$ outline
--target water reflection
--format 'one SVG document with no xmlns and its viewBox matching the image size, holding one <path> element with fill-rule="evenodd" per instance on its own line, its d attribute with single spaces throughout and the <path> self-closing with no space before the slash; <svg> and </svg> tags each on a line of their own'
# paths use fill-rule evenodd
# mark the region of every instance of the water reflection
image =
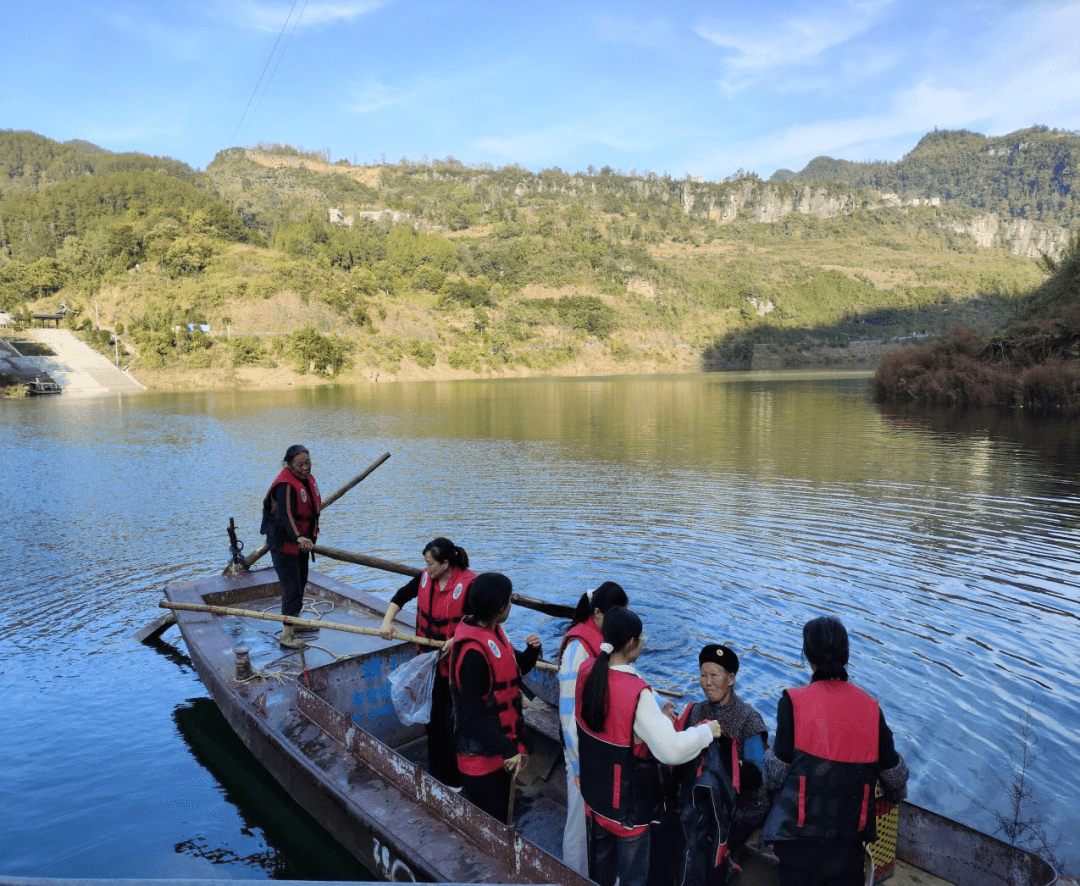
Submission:
<svg viewBox="0 0 1080 886">
<path fill-rule="evenodd" d="M 476 569 L 501 569 L 528 595 L 567 603 L 608 578 L 624 584 L 648 625 L 650 648 L 639 664 L 657 684 L 696 696 L 696 650 L 707 641 L 726 641 L 740 652 L 739 693 L 772 723 L 780 689 L 806 680 L 799 654 L 801 624 L 824 611 L 843 617 L 853 637 L 852 678 L 880 697 L 912 771 L 913 800 L 986 830 L 1006 796 L 999 777 L 1016 757 L 1015 728 L 1030 712 L 1041 750 L 1029 776 L 1055 832 L 1073 833 L 1080 822 L 1060 775 L 1072 762 L 1080 677 L 1077 528 L 1080 511 L 1076 420 L 1034 421 L 1028 416 L 958 415 L 879 407 L 869 402 L 865 377 L 658 376 L 654 378 L 480 381 L 259 392 L 239 391 L 3 404 L 0 426 L 12 454 L 1 469 L 6 493 L 20 508 L 1 544 L 9 569 L 0 616 L 0 688 L 20 717 L 0 720 L 0 742 L 20 764 L 0 786 L 0 803 L 25 812 L 0 838 L 0 853 L 11 873 L 92 876 L 217 876 L 207 854 L 228 851 L 230 876 L 263 877 L 274 851 L 299 864 L 220 770 L 211 776 L 175 733 L 203 692 L 190 669 L 131 641 L 129 635 L 155 617 L 163 583 L 222 569 L 230 557 L 225 529 L 232 516 L 249 551 L 258 545 L 259 503 L 289 443 L 307 443 L 323 491 L 336 489 L 387 450 L 393 457 L 324 514 L 322 539 L 330 546 L 417 564 L 429 539 L 445 533 L 467 549 Z M 321 560 L 315 567 L 387 598 L 403 578 Z M 566 624 L 519 609 L 508 624 L 513 637 L 537 629 L 551 655 Z M 117 828 L 106 827 L 104 809 L 131 808 Z M 265 845 L 244 835 L 266 832 Z"/>
</svg>

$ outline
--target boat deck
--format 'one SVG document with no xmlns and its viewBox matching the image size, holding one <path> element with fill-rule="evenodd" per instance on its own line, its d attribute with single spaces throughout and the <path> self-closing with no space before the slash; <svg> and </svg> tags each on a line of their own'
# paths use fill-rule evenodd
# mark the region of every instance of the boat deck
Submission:
<svg viewBox="0 0 1080 886">
<path fill-rule="evenodd" d="M 253 618 L 197 612 L 178 612 L 178 619 L 199 674 L 234 729 L 296 800 L 321 821 L 328 805 L 348 807 L 349 815 L 337 816 L 342 833 L 327 828 L 370 868 L 386 878 L 559 882 L 581 886 L 590 882 L 565 868 L 559 860 L 565 805 L 565 778 L 558 739 L 545 735 L 557 721 L 550 707 L 538 702 L 533 713 L 534 749 L 514 802 L 514 828 L 493 819 L 423 772 L 427 754 L 424 726 L 402 727 L 390 701 L 388 673 L 418 652 L 414 643 L 323 628 L 299 650 L 279 646 L 280 623 Z M 280 612 L 280 592 L 271 570 L 237 578 L 223 577 L 171 586 L 169 596 L 174 602 L 229 607 L 259 614 Z M 309 582 L 301 618 L 376 630 L 382 622 L 380 603 L 332 580 L 314 576 Z M 247 678 L 237 673 L 236 650 L 246 648 L 252 672 Z M 369 826 L 387 835 L 367 848 L 362 830 Z M 287 762 L 283 747 L 296 757 L 297 766 Z"/>
<path fill-rule="evenodd" d="M 233 729 L 278 782 L 353 855 L 377 875 L 388 880 L 508 883 L 532 882 L 587 886 L 592 882 L 560 864 L 565 802 L 565 775 L 558 735 L 557 682 L 552 671 L 535 671 L 526 679 L 538 697 L 525 705 L 534 740 L 530 761 L 515 798 L 513 827 L 495 820 L 423 771 L 427 756 L 425 727 L 401 725 L 391 704 L 388 673 L 419 651 L 414 643 L 324 628 L 301 649 L 283 649 L 278 642 L 281 624 L 272 620 L 178 610 L 177 619 L 198 674 Z M 904 803 L 900 808 L 898 855 L 890 886 L 1049 886 L 1057 880 L 1052 868 L 1037 858 L 921 808 Z M 279 613 L 281 592 L 272 569 L 172 584 L 165 590 L 170 601 L 247 610 L 256 614 Z M 311 573 L 302 618 L 373 630 L 381 624 L 385 603 L 328 577 Z M 775 886 L 778 882 L 775 860 L 754 838 L 735 886 Z M 247 647 L 251 676 L 237 673 L 237 649 Z M 398 621 L 398 629 L 410 633 L 411 625 Z"/>
</svg>

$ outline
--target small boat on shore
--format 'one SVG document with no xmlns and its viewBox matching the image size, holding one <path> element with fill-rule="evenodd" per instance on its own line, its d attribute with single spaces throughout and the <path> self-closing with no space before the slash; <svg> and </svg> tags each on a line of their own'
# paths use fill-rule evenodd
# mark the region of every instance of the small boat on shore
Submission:
<svg viewBox="0 0 1080 886">
<path fill-rule="evenodd" d="M 524 707 L 534 745 L 514 803 L 512 825 L 495 820 L 425 772 L 426 736 L 423 726 L 402 726 L 390 701 L 389 672 L 418 653 L 416 644 L 401 639 L 385 640 L 377 633 L 386 607 L 382 601 L 314 570 L 309 576 L 302 619 L 322 622 L 320 632 L 301 649 L 282 650 L 272 621 L 279 621 L 280 589 L 273 569 L 244 570 L 166 586 L 163 607 L 173 610 L 195 669 L 232 729 L 289 795 L 370 871 L 388 880 L 463 883 L 551 883 L 585 886 L 591 882 L 560 862 L 566 791 L 557 713 L 558 688 L 553 670 L 536 670 L 524 679 L 535 695 Z M 1052 886 L 1057 878 L 1052 866 L 1035 856 L 908 802 L 900 806 L 895 871 L 891 885 L 946 884 L 957 886 Z M 737 886 L 777 883 L 774 857 L 753 839 L 743 872 L 731 882 Z M 383 561 L 355 556 L 396 572 L 415 571 Z"/>
<path fill-rule="evenodd" d="M 39 378 L 35 378 L 33 381 L 24 383 L 27 396 L 34 396 L 57 395 L 62 394 L 62 388 L 56 383 L 50 380 L 43 381 Z"/>
</svg>

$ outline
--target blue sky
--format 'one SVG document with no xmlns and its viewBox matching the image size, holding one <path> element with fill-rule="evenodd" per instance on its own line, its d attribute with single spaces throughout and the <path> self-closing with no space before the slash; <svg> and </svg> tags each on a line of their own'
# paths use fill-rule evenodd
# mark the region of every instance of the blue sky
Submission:
<svg viewBox="0 0 1080 886">
<path fill-rule="evenodd" d="M 454 157 L 466 163 L 584 170 L 590 166 L 720 179 L 742 168 L 767 177 L 780 166 L 797 170 L 820 154 L 852 160 L 897 160 L 934 127 L 1000 135 L 1035 124 L 1080 131 L 1080 3 L 1075 0 L 742 0 L 738 2 L 476 2 L 472 0 L 205 0 L 201 2 L 87 2 L 83 0 L 0 0 L 0 39 L 7 72 L 0 90 L 0 128 L 33 131 L 58 140 L 84 138 L 111 150 L 168 155 L 203 169 L 225 147 L 277 141 L 361 163 Z"/>
</svg>

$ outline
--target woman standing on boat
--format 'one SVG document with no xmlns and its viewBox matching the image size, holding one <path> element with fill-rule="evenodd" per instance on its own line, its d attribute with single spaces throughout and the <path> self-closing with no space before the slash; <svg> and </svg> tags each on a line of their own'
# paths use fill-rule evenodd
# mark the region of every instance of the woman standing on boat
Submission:
<svg viewBox="0 0 1080 886">
<path fill-rule="evenodd" d="M 316 480 L 311 473 L 311 460 L 308 448 L 296 443 L 287 449 L 281 471 L 272 483 L 263 501 L 263 513 L 260 531 L 265 535 L 282 592 L 281 615 L 298 616 L 302 609 L 309 563 L 317 535 L 321 498 Z M 281 645 L 292 648 L 301 644 L 294 636 L 294 626 L 284 624 L 280 638 Z"/>
<path fill-rule="evenodd" d="M 558 679 L 560 691 L 559 712 L 564 749 L 567 781 L 567 811 L 564 829 L 562 857 L 564 864 L 584 875 L 588 874 L 588 864 L 585 807 L 580 788 L 580 769 L 575 712 L 576 688 L 578 674 L 583 663 L 596 657 L 603 641 L 602 628 L 605 615 L 611 608 L 628 606 L 628 595 L 618 583 L 607 581 L 590 593 L 583 594 L 578 602 L 571 625 L 560 646 Z"/>
<path fill-rule="evenodd" d="M 819 617 L 803 625 L 803 653 L 813 674 L 809 686 L 785 690 L 778 704 L 775 744 L 765 757 L 765 782 L 770 791 L 778 791 L 762 831 L 762 841 L 772 843 L 779 860 L 780 886 L 861 886 L 863 881 L 864 842 L 875 839 L 875 787 L 879 781 L 888 800 L 899 801 L 904 795 L 909 770 L 894 746 L 893 737 L 876 700 L 847 681 L 848 635 L 842 623 L 834 617 Z"/>
<path fill-rule="evenodd" d="M 710 720 L 679 733 L 658 705 L 650 687 L 631 667 L 646 643 L 639 617 L 627 608 L 613 608 L 605 615 L 599 656 L 583 664 L 578 677 L 576 705 L 582 794 L 586 805 L 588 836 L 589 877 L 601 886 L 612 886 L 618 877 L 621 886 L 644 886 L 649 870 L 650 825 L 659 819 L 663 795 L 658 763 L 677 765 L 693 759 L 723 733 L 719 723 Z"/>
<path fill-rule="evenodd" d="M 476 576 L 469 568 L 468 553 L 445 537 L 439 537 L 428 543 L 423 550 L 425 569 L 397 591 L 388 606 L 381 625 L 381 634 L 386 639 L 391 639 L 394 618 L 409 601 L 417 599 L 416 632 L 418 636 L 440 641 L 450 641 L 443 648 L 433 686 L 431 717 L 427 725 L 429 768 L 431 775 L 452 788 L 461 789 L 462 783 L 453 746 L 452 708 L 449 684 L 449 655 L 455 631 L 466 611 L 469 587 Z"/>
<path fill-rule="evenodd" d="M 511 608 L 512 582 L 501 573 L 483 573 L 474 580 L 470 589 L 471 612 L 458 626 L 450 658 L 451 683 L 456 723 L 457 762 L 463 778 L 465 794 L 471 802 L 501 821 L 506 821 L 515 780 L 527 763 L 520 689 L 521 675 L 532 669 L 541 654 L 541 641 L 535 633 L 526 637 L 526 650 L 514 651 L 501 626 L 508 618 Z"/>
</svg>

